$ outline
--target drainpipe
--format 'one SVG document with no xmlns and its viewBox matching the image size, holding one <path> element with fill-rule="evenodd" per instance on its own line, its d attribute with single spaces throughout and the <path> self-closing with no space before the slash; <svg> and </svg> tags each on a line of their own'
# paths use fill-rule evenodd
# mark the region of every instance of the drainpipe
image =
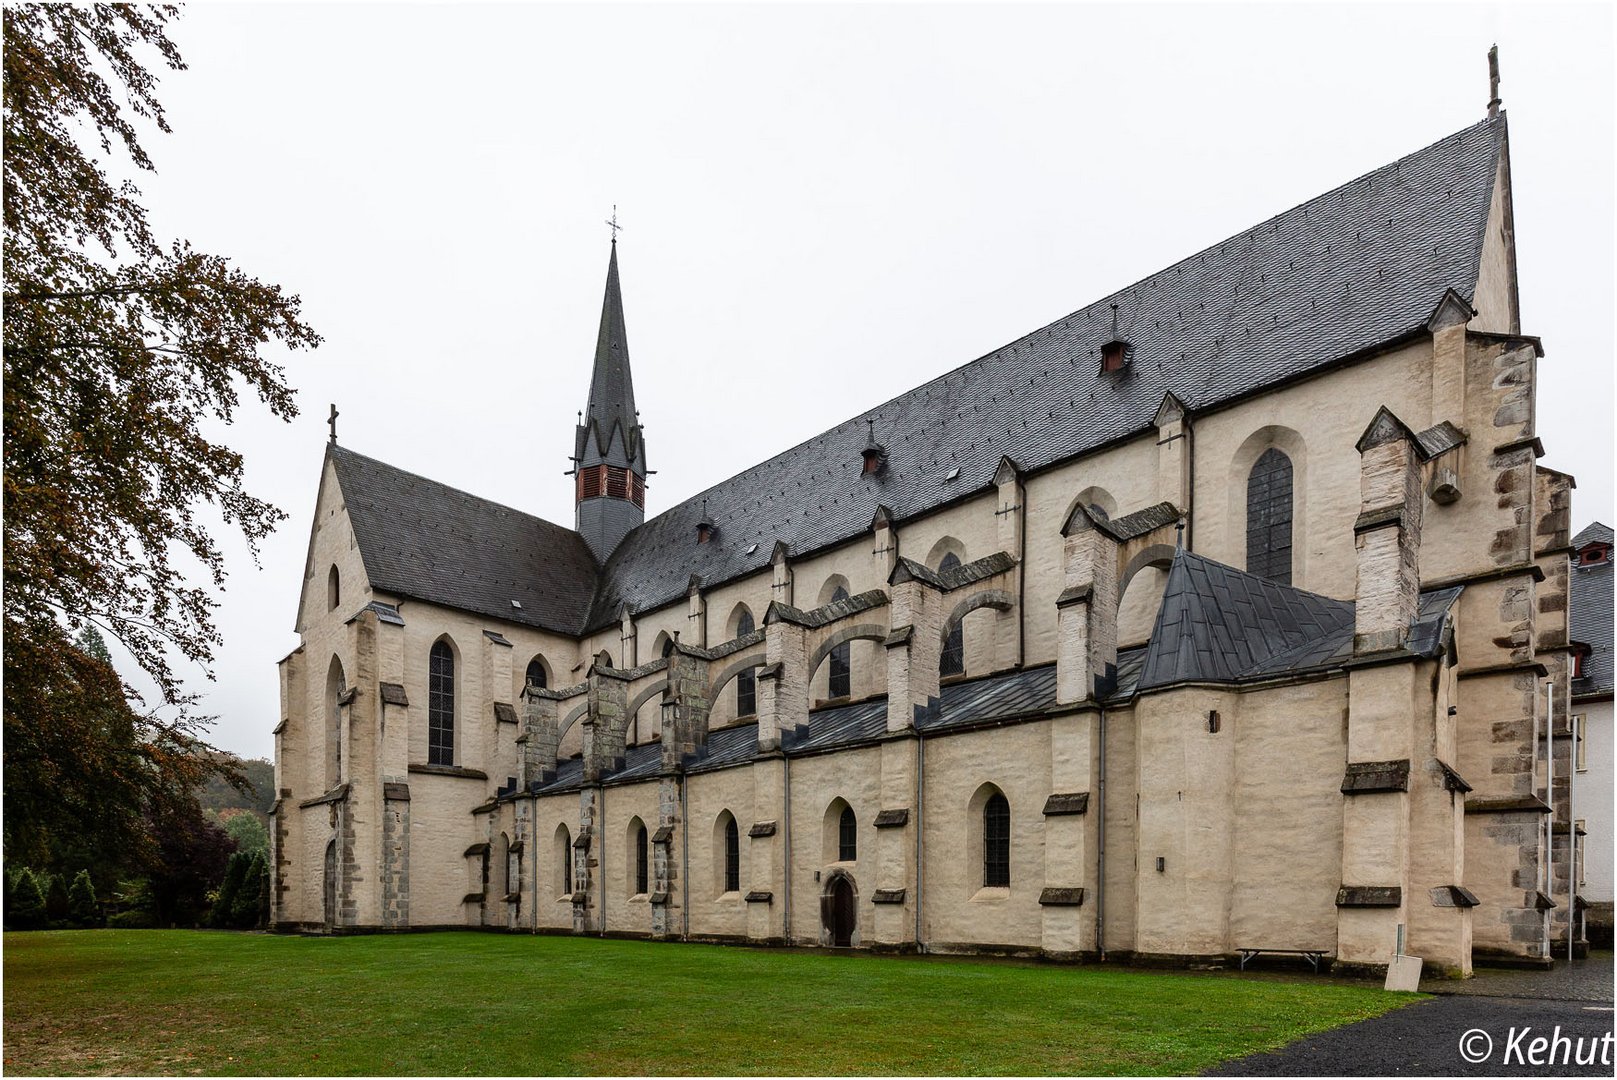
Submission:
<svg viewBox="0 0 1617 1080">
<path fill-rule="evenodd" d="M 1573 960 L 1574 922 L 1576 913 L 1577 851 L 1575 803 L 1576 773 L 1576 754 L 1578 742 L 1578 717 L 1569 714 L 1570 741 L 1568 774 L 1569 800 L 1568 822 L 1569 826 L 1569 866 L 1567 959 L 1569 963 Z"/>
<path fill-rule="evenodd" d="M 1553 825 L 1554 821 L 1553 788 L 1554 766 L 1554 683 L 1549 681 L 1546 685 L 1547 695 L 1546 739 L 1546 772 L 1545 801 L 1550 809 L 1546 817 L 1545 896 L 1553 905 Z M 1553 960 L 1553 913 L 1547 910 L 1545 926 L 1546 957 Z"/>
<path fill-rule="evenodd" d="M 533 849 L 529 864 L 531 868 L 529 876 L 532 882 L 533 900 L 530 916 L 531 933 L 536 934 L 538 929 L 540 897 L 539 862 L 540 857 L 537 808 L 538 802 L 537 795 L 531 795 L 530 800 L 530 839 Z M 567 855 L 571 857 L 570 847 Z"/>
<path fill-rule="evenodd" d="M 783 836 L 783 856 L 784 864 L 783 887 L 783 944 L 789 946 L 791 942 L 792 888 L 791 805 L 790 760 L 782 748 L 784 784 Z"/>
<path fill-rule="evenodd" d="M 925 785 L 924 780 L 924 735 L 917 729 L 917 791 L 915 803 L 915 818 L 916 838 L 915 843 L 916 873 L 915 920 L 914 934 L 917 950 L 921 954 L 926 951 L 922 933 L 923 920 L 924 872 L 924 847 L 923 838 Z"/>
<path fill-rule="evenodd" d="M 599 937 L 605 938 L 607 931 L 608 907 L 607 872 L 607 859 L 605 851 L 606 819 L 605 785 L 601 784 L 598 789 L 599 819 L 598 839 L 596 848 L 599 871 L 600 923 Z"/>
<path fill-rule="evenodd" d="M 1097 949 L 1101 963 L 1106 961 L 1106 951 L 1104 933 L 1105 909 L 1105 835 L 1106 813 L 1106 713 L 1104 707 L 1099 709 L 1098 729 L 1098 767 L 1097 848 L 1096 907 L 1097 923 L 1096 927 Z"/>
<path fill-rule="evenodd" d="M 682 939 L 688 942 L 690 933 L 689 880 L 689 826 L 687 808 L 686 774 L 681 770 L 677 776 L 679 795 L 680 819 L 680 832 L 682 844 L 681 875 L 682 883 Z"/>
</svg>

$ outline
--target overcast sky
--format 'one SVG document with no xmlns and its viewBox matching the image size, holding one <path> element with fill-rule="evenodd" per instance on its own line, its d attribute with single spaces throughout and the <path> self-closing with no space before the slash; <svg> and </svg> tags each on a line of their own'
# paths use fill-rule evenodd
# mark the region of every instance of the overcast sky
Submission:
<svg viewBox="0 0 1617 1080">
<path fill-rule="evenodd" d="M 190 66 L 160 84 L 174 135 L 147 139 L 160 174 L 141 181 L 156 227 L 299 293 L 324 346 L 286 360 L 304 415 L 288 426 L 252 409 L 221 436 L 246 455 L 249 487 L 291 514 L 254 567 L 238 537 L 224 536 L 230 569 L 213 684 L 185 666 L 226 749 L 267 757 L 279 711 L 275 662 L 297 645 L 293 622 L 326 432 L 326 403 L 337 402 L 342 445 L 557 522 L 573 523 L 567 456 L 587 388 L 615 202 L 630 349 L 654 476 L 647 503 L 653 514 L 763 458 L 1287 208 L 1483 118 L 1487 99 L 1486 49 L 1499 42 L 1511 138 L 1523 329 L 1544 339 L 1538 414 L 1548 465 L 1577 474 L 1575 521 L 1612 520 L 1613 25 L 1606 7 L 1380 6 L 406 6 L 191 5 L 172 33 Z"/>
</svg>

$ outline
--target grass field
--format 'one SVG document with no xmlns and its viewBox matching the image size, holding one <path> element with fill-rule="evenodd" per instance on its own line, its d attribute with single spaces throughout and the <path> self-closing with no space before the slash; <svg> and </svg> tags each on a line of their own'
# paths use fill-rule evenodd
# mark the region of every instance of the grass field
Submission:
<svg viewBox="0 0 1617 1080">
<path fill-rule="evenodd" d="M 4 942 L 4 1071 L 8 1074 L 74 1073 L 195 1074 L 910 1074 L 1187 1073 L 1395 1007 L 1414 998 L 1320 980 L 1138 972 L 1108 968 L 757 950 L 729 947 L 469 933 L 311 938 L 192 931 L 82 931 L 6 934 Z"/>
</svg>

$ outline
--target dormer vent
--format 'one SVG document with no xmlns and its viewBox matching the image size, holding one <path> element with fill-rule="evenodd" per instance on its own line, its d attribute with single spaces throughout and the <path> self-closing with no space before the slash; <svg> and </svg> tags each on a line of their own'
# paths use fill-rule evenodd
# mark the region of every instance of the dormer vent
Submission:
<svg viewBox="0 0 1617 1080">
<path fill-rule="evenodd" d="M 865 475 L 873 475 L 879 473 L 884 466 L 886 458 L 886 448 L 877 442 L 874 433 L 874 420 L 870 418 L 867 422 L 869 429 L 867 444 L 862 453 L 863 462 L 861 471 Z"/>
<path fill-rule="evenodd" d="M 702 513 L 696 527 L 697 537 L 697 544 L 703 544 L 708 543 L 716 533 L 716 527 L 712 521 L 707 509 L 707 502 L 704 497 Z"/>
<path fill-rule="evenodd" d="M 1111 304 L 1112 318 L 1111 338 L 1102 347 L 1101 373 L 1121 371 L 1129 361 L 1130 343 L 1121 336 L 1118 323 L 1118 304 Z"/>
</svg>

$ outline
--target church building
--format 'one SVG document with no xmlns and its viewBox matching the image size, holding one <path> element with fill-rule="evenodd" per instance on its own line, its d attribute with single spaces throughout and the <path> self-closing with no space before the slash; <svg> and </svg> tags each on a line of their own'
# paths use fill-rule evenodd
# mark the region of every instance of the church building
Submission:
<svg viewBox="0 0 1617 1080">
<path fill-rule="evenodd" d="M 615 240 L 609 260 L 589 398 L 571 448 L 577 517 L 569 529 L 329 443 L 324 460 L 296 624 L 301 644 L 281 662 L 271 922 L 283 930 L 354 932 L 446 927 L 900 951 L 1005 953 L 1087 961 L 1234 962 L 1249 950 L 1298 950 L 1343 969 L 1382 970 L 1401 947 L 1436 971 L 1464 975 L 1478 957 L 1542 964 L 1567 933 L 1568 893 L 1546 871 L 1568 822 L 1547 784 L 1543 733 L 1566 722 L 1571 680 L 1568 609 L 1570 477 L 1543 467 L 1534 404 L 1541 344 L 1519 326 L 1507 124 L 1495 101 L 1488 118 L 1216 244 L 646 518 L 647 447 L 634 390 Z"/>
</svg>

